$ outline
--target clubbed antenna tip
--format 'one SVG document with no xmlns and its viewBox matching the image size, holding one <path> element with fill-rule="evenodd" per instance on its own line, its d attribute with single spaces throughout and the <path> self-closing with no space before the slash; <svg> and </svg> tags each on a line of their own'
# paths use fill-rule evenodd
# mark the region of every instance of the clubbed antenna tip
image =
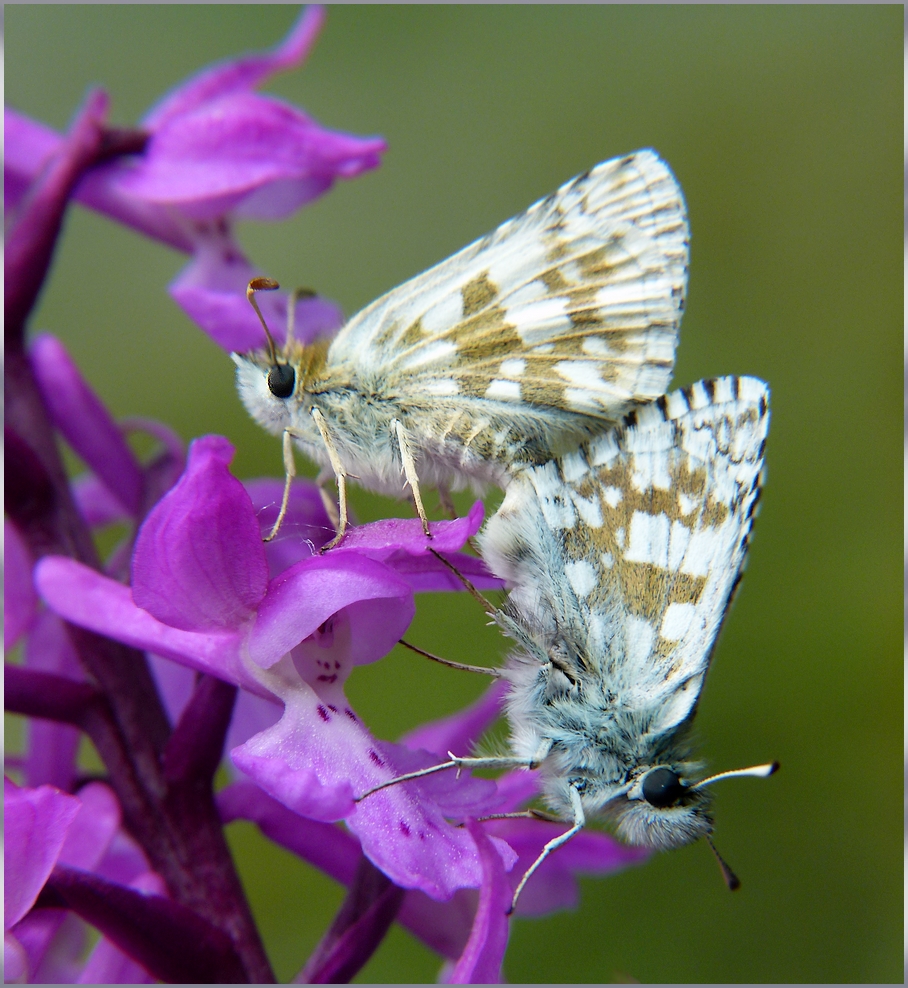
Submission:
<svg viewBox="0 0 908 988">
<path fill-rule="evenodd" d="M 277 364 L 276 348 L 272 337 L 254 295 L 258 291 L 273 291 L 280 287 L 278 282 L 272 279 L 263 277 L 252 278 L 248 284 L 246 294 L 249 301 L 257 315 L 265 333 L 270 357 L 272 364 Z"/>
</svg>

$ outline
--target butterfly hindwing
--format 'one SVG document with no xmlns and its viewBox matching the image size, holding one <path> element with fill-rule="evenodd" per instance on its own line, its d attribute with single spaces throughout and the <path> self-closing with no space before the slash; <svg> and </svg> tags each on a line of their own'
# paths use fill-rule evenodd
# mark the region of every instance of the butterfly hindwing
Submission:
<svg viewBox="0 0 908 988">
<path fill-rule="evenodd" d="M 571 645 L 578 671 L 620 696 L 625 707 L 638 707 L 652 733 L 671 730 L 690 714 L 702 686 L 712 648 L 744 563 L 753 517 L 759 497 L 763 450 L 768 427 L 768 388 L 755 378 L 728 377 L 702 382 L 638 409 L 621 427 L 605 433 L 564 458 L 519 472 L 499 513 L 488 526 L 483 547 L 492 570 L 516 584 L 510 600 L 526 622 Z"/>
</svg>

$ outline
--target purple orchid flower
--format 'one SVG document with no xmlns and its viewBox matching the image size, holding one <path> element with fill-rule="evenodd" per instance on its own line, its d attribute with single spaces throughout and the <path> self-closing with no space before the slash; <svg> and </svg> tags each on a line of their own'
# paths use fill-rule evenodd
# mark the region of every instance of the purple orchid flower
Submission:
<svg viewBox="0 0 908 988">
<path fill-rule="evenodd" d="M 315 5 L 304 10 L 284 41 L 271 51 L 232 59 L 205 69 L 179 85 L 147 113 L 138 127 L 149 138 L 141 156 L 120 158 L 92 171 L 79 185 L 75 199 L 147 235 L 185 251 L 193 250 L 192 221 L 218 222 L 228 215 L 262 219 L 283 218 L 329 189 L 337 178 L 351 178 L 378 166 L 386 143 L 380 138 L 362 138 L 327 130 L 297 109 L 274 98 L 256 95 L 252 90 L 278 72 L 298 67 L 307 58 L 324 22 L 324 9 Z M 8 210 L 14 211 L 30 185 L 63 142 L 61 135 L 13 110 L 6 109 L 5 203 Z"/>
<path fill-rule="evenodd" d="M 387 144 L 380 137 L 363 138 L 326 129 L 296 107 L 252 90 L 276 73 L 298 67 L 309 54 L 324 21 L 323 7 L 307 7 L 282 43 L 269 52 L 244 56 L 205 69 L 176 87 L 145 115 L 133 135 L 134 153 L 96 167 L 82 179 L 75 193 L 76 200 L 157 240 L 194 255 L 171 287 L 171 294 L 192 319 L 227 350 L 247 350 L 261 343 L 261 329 L 244 296 L 247 283 L 262 273 L 247 260 L 232 233 L 233 219 L 281 219 L 328 191 L 338 178 L 350 179 L 377 167 Z M 13 213 L 34 180 L 62 145 L 63 136 L 7 107 L 5 111 L 5 205 Z M 337 304 L 314 296 L 298 301 L 294 320 L 302 340 L 336 330 L 344 319 Z M 288 295 L 280 293 L 262 299 L 263 312 L 277 333 L 287 322 Z"/>
<path fill-rule="evenodd" d="M 434 777 L 384 791 L 357 805 L 353 797 L 398 775 L 436 763 L 438 757 L 384 744 L 373 739 L 345 699 L 341 685 L 354 666 L 381 659 L 401 636 L 413 616 L 412 582 L 433 586 L 444 567 L 430 553 L 418 519 L 359 528 L 356 545 L 327 555 L 311 554 L 269 580 L 261 528 L 248 493 L 226 470 L 232 452 L 224 439 L 211 437 L 194 442 L 185 475 L 149 514 L 136 541 L 131 589 L 65 557 L 47 557 L 36 568 L 36 585 L 51 609 L 71 622 L 234 683 L 259 696 L 279 702 L 272 725 L 232 751 L 233 762 L 266 791 L 300 815 L 326 822 L 343 818 L 361 840 L 365 854 L 401 887 L 418 887 L 439 898 L 447 898 L 459 887 L 478 887 L 482 875 L 469 834 L 447 823 L 446 817 L 484 812 L 493 785 Z M 432 548 L 451 553 L 479 528 L 481 505 L 468 518 L 434 524 Z M 392 564 L 409 555 L 427 557 L 422 572 L 407 566 L 407 581 L 396 573 Z M 398 531 L 390 541 L 389 524 Z"/>
<path fill-rule="evenodd" d="M 548 840 L 565 827 L 526 817 L 485 822 L 482 829 L 485 840 L 491 834 L 505 841 L 519 856 L 509 872 L 502 868 L 507 892 L 500 909 L 480 909 L 477 890 L 464 888 L 445 901 L 434 900 L 419 888 L 408 891 L 399 905 L 396 920 L 447 961 L 445 980 L 490 981 L 491 972 L 472 969 L 480 944 L 490 951 L 495 944 L 503 952 L 497 959 L 499 969 L 507 936 L 499 933 L 517 883 Z M 347 886 L 354 882 L 363 852 L 355 835 L 320 821 L 302 819 L 247 779 L 240 779 L 218 793 L 218 804 L 225 823 L 239 818 L 254 822 L 268 838 Z M 571 856 L 554 855 L 539 868 L 526 888 L 517 907 L 517 915 L 544 915 L 556 909 L 575 908 L 579 897 L 577 873 L 605 875 L 642 861 L 648 852 L 622 845 L 609 835 L 590 830 L 579 834 Z M 477 702 L 454 715 L 416 729 L 400 741 L 407 748 L 432 752 L 437 762 L 445 759 L 448 750 L 468 751 L 500 713 L 505 685 L 497 681 Z M 499 779 L 487 812 L 509 813 L 531 801 L 539 794 L 537 773 L 518 770 Z M 483 872 L 483 886 L 500 879 L 497 870 Z"/>
</svg>

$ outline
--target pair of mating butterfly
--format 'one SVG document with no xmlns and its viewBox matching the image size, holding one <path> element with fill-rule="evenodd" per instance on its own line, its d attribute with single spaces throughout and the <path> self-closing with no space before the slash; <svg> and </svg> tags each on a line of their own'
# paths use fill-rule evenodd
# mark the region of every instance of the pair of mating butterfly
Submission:
<svg viewBox="0 0 908 988">
<path fill-rule="evenodd" d="M 654 152 L 645 150 L 599 165 L 444 262 L 377 300 L 347 323 L 333 340 L 303 345 L 289 334 L 285 346 L 236 356 L 239 393 L 254 419 L 283 438 L 288 484 L 293 472 L 293 439 L 338 482 L 338 543 L 346 528 L 346 476 L 378 492 L 399 495 L 405 479 L 428 535 L 420 486 L 449 490 L 492 482 L 506 488 L 505 500 L 478 538 L 485 563 L 512 586 L 506 606 L 492 616 L 518 647 L 500 674 L 511 684 L 507 703 L 512 755 L 498 758 L 451 757 L 439 767 L 539 767 L 548 804 L 572 827 L 550 842 L 518 887 L 513 900 L 545 856 L 580 830 L 589 813 L 611 817 L 620 836 L 634 844 L 666 849 L 711 833 L 707 784 L 730 775 L 769 776 L 776 765 L 763 765 L 695 781 L 688 736 L 714 642 L 739 580 L 759 495 L 768 416 L 768 388 L 758 379 L 730 377 L 704 381 L 667 396 L 687 280 L 689 236 L 683 196 L 673 174 Z M 719 858 L 730 887 L 738 882 Z"/>
</svg>

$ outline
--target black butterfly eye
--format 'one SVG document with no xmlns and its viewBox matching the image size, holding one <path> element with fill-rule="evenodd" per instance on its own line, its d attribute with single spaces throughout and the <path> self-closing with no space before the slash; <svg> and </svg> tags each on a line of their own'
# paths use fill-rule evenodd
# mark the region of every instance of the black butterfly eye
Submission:
<svg viewBox="0 0 908 988">
<path fill-rule="evenodd" d="M 686 790 L 677 774 L 669 768 L 658 768 L 649 772 L 643 780 L 642 789 L 644 798 L 652 805 L 657 808 L 665 808 L 673 805 L 679 801 Z"/>
<path fill-rule="evenodd" d="M 289 397 L 293 393 L 295 385 L 295 373 L 292 367 L 287 364 L 275 364 L 270 370 L 268 374 L 267 381 L 268 386 L 272 394 L 281 399 Z"/>
</svg>

